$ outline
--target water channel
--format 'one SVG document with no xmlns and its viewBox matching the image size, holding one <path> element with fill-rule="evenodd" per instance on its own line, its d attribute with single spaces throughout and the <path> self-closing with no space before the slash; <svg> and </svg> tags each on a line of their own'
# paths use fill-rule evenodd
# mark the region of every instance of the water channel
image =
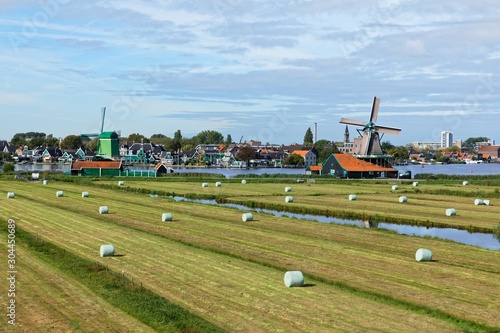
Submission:
<svg viewBox="0 0 500 333">
<path fill-rule="evenodd" d="M 228 207 L 248 211 L 260 212 L 275 215 L 273 216 L 285 217 L 315 221 L 325 223 L 332 223 L 357 226 L 359 227 L 376 228 L 392 230 L 399 234 L 423 237 L 433 237 L 450 240 L 459 243 L 476 246 L 491 250 L 500 250 L 500 235 L 481 233 L 473 233 L 463 230 L 448 228 L 441 228 L 433 227 L 429 228 L 421 226 L 404 225 L 384 222 L 376 222 L 356 220 L 349 220 L 331 217 L 317 215 L 292 213 L 267 209 L 255 208 L 250 208 L 243 205 L 233 204 L 218 204 L 216 200 L 194 199 L 189 199 L 182 197 L 174 197 L 173 199 L 177 201 L 186 201 L 209 205 L 216 205 L 222 207 Z"/>
</svg>

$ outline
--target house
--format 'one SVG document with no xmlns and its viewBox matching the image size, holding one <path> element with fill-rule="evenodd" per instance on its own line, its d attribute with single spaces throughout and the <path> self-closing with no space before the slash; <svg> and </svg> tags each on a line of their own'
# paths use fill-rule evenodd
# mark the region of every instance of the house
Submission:
<svg viewBox="0 0 500 333">
<path fill-rule="evenodd" d="M 43 151 L 41 155 L 42 155 L 43 162 L 47 163 L 51 163 L 57 160 L 63 156 L 63 153 L 61 149 L 57 147 L 46 147 Z"/>
<path fill-rule="evenodd" d="M 329 174 L 338 178 L 353 178 L 357 179 L 362 178 L 398 178 L 398 171 L 391 167 L 386 167 L 371 163 L 357 158 L 349 154 L 331 154 L 323 164 L 322 167 L 322 174 Z"/>
<path fill-rule="evenodd" d="M 306 167 L 314 165 L 316 165 L 316 161 L 317 157 L 316 156 L 312 151 L 313 150 L 294 150 L 291 154 L 291 155 L 295 154 L 299 155 L 303 158 L 304 162 L 304 166 Z"/>
<path fill-rule="evenodd" d="M 483 145 L 485 146 L 481 146 L 478 151 L 478 155 L 481 154 L 482 156 L 489 155 L 490 160 L 492 161 L 496 161 L 500 160 L 500 146 L 491 146 Z"/>
<path fill-rule="evenodd" d="M 80 176 L 121 176 L 123 171 L 122 163 L 119 161 L 85 161 L 77 160 L 73 162 L 71 168 L 71 175 Z"/>
<path fill-rule="evenodd" d="M 306 175 L 313 175 L 311 174 L 321 175 L 323 170 L 323 169 L 322 165 L 313 165 L 306 167 L 305 172 Z"/>
</svg>

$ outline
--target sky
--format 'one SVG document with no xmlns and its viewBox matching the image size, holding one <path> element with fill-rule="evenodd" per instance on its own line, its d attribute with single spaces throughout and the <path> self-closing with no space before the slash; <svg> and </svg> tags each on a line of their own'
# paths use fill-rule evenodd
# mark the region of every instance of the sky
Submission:
<svg viewBox="0 0 500 333">
<path fill-rule="evenodd" d="M 484 136 L 499 142 L 500 108 L 500 8 L 498 1 L 426 0 L 413 1 L 385 0 L 192 0 L 150 1 L 128 0 L 0 0 L 0 139 L 10 140 L 15 133 L 40 132 L 63 138 L 68 135 L 99 132 L 101 125 L 101 108 L 106 107 L 105 130 L 121 130 L 121 136 L 138 133 L 148 136 L 159 133 L 172 137 L 179 128 L 184 137 L 191 137 L 204 130 L 216 130 L 238 142 L 250 140 L 279 144 L 301 143 L 308 128 L 314 129 L 317 123 L 316 138 L 342 142 L 345 126 L 338 121 L 343 117 L 368 123 L 374 95 L 381 99 L 377 125 L 401 128 L 400 135 L 385 134 L 381 139 L 402 146 L 412 142 L 439 142 L 441 131 L 452 131 L 455 139 Z M 351 140 L 357 135 L 356 126 L 349 126 Z"/>
</svg>

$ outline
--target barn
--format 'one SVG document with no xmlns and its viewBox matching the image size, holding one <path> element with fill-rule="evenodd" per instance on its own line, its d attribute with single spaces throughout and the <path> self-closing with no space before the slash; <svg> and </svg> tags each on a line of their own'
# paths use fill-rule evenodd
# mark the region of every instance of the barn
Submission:
<svg viewBox="0 0 500 333">
<path fill-rule="evenodd" d="M 322 174 L 329 174 L 338 178 L 352 178 L 356 179 L 363 178 L 398 178 L 398 172 L 395 168 L 377 165 L 355 157 L 349 154 L 331 154 L 322 166 Z"/>
<path fill-rule="evenodd" d="M 121 161 L 85 161 L 77 160 L 72 163 L 71 170 L 71 175 L 80 176 L 123 176 L 123 167 Z"/>
</svg>

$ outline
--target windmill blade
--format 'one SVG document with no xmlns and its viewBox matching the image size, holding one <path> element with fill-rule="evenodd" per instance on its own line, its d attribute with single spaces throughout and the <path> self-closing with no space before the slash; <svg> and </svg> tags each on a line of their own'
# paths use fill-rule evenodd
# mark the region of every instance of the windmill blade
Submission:
<svg viewBox="0 0 500 333">
<path fill-rule="evenodd" d="M 375 127 L 378 132 L 384 133 L 388 134 L 399 135 L 401 131 L 401 129 L 393 127 L 383 126 L 377 126 Z"/>
<path fill-rule="evenodd" d="M 370 118 L 370 122 L 376 122 L 378 115 L 379 106 L 380 102 L 380 98 L 374 97 L 374 99 L 371 112 Z"/>
<path fill-rule="evenodd" d="M 106 111 L 106 107 L 102 107 L 101 110 L 102 121 L 101 126 L 101 130 L 100 132 L 102 133 L 104 129 L 105 115 Z"/>
<path fill-rule="evenodd" d="M 341 118 L 340 123 L 346 124 L 349 125 L 361 126 L 365 126 L 365 123 L 360 121 L 347 119 L 348 118 Z"/>
</svg>

